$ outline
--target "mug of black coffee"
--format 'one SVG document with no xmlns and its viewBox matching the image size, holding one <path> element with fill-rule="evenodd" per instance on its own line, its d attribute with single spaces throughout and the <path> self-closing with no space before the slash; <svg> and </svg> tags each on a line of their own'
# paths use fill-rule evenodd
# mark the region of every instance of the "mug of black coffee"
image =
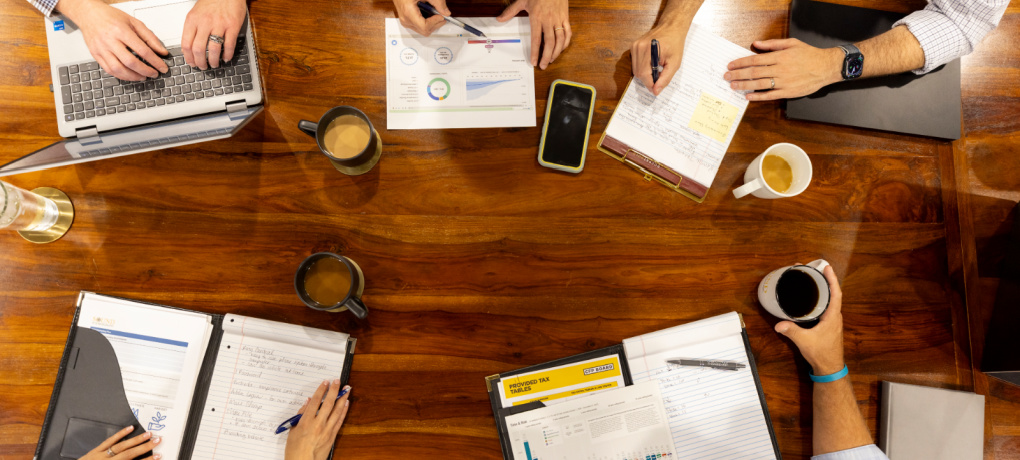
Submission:
<svg viewBox="0 0 1020 460">
<path fill-rule="evenodd" d="M 378 162 L 381 155 L 382 143 L 378 133 L 367 116 L 356 108 L 348 106 L 339 106 L 331 109 L 324 114 L 317 123 L 306 120 L 299 120 L 298 128 L 315 138 L 320 151 L 327 156 L 337 170 L 348 175 L 358 175 L 366 173 Z"/>
<path fill-rule="evenodd" d="M 775 270 L 767 275 L 760 283 L 758 289 L 758 298 L 763 307 L 773 315 L 781 319 L 797 322 L 807 322 L 815 320 L 821 316 L 828 307 L 830 299 L 829 285 L 823 273 L 824 268 L 830 264 L 821 258 L 805 265 L 792 265 Z"/>
<path fill-rule="evenodd" d="M 308 307 L 319 311 L 338 312 L 348 310 L 361 320 L 368 315 L 368 309 L 360 299 L 365 286 L 363 271 L 352 259 L 329 252 L 319 252 L 308 257 L 299 265 L 294 282 L 297 294 Z"/>
</svg>

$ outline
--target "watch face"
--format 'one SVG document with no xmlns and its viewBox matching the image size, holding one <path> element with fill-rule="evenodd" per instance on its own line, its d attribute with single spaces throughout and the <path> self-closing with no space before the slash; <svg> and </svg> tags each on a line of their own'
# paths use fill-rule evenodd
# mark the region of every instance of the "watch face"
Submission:
<svg viewBox="0 0 1020 460">
<path fill-rule="evenodd" d="M 845 64 L 845 73 L 846 77 L 851 78 L 859 77 L 863 70 L 863 56 L 859 55 L 855 55 L 847 57 Z"/>
</svg>

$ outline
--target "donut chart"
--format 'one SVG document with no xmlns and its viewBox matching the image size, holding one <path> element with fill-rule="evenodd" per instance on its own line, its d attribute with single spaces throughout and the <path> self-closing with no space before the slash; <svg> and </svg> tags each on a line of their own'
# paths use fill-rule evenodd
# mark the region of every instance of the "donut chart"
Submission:
<svg viewBox="0 0 1020 460">
<path fill-rule="evenodd" d="M 438 101 L 448 99 L 451 91 L 450 85 L 448 81 L 442 78 L 437 77 L 430 81 L 426 88 L 428 94 L 431 99 Z"/>
</svg>

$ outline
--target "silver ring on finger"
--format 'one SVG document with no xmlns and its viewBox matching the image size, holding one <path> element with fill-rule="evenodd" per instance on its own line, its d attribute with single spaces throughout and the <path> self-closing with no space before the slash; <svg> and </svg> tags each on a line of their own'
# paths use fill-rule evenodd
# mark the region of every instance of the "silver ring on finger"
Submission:
<svg viewBox="0 0 1020 460">
<path fill-rule="evenodd" d="M 770 77 L 770 83 L 771 81 L 770 90 L 775 88 L 775 81 L 774 77 Z"/>
<path fill-rule="evenodd" d="M 106 454 L 110 457 L 115 457 L 117 454 L 112 450 L 112 446 L 106 450 Z"/>
<path fill-rule="evenodd" d="M 556 31 L 565 30 L 565 28 L 563 27 L 559 27 L 554 29 Z"/>
<path fill-rule="evenodd" d="M 209 41 L 215 43 L 222 45 L 224 42 L 224 37 L 216 35 L 211 34 L 209 37 Z"/>
</svg>

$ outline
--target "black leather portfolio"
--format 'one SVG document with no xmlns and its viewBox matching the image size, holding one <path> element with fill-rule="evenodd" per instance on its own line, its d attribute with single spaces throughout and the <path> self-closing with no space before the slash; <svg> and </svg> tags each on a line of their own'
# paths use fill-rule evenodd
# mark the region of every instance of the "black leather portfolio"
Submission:
<svg viewBox="0 0 1020 460">
<path fill-rule="evenodd" d="M 136 429 L 124 439 L 143 434 L 146 430 L 133 413 L 128 401 L 117 355 L 110 341 L 101 333 L 90 328 L 78 326 L 82 300 L 87 295 L 96 295 L 83 292 L 79 298 L 33 460 L 59 460 L 78 459 L 123 428 L 131 425 Z M 217 355 L 224 332 L 223 327 L 224 315 L 208 314 L 212 325 L 212 333 L 206 348 L 194 390 L 184 435 L 178 458 L 183 460 L 191 459 L 200 425 L 201 416 L 216 366 Z M 346 383 L 350 372 L 356 339 L 349 337 L 340 381 Z M 130 302 L 183 311 L 189 310 L 134 301 Z"/>
<path fill-rule="evenodd" d="M 829 123 L 955 140 L 961 137 L 961 94 L 960 61 L 957 59 L 924 75 L 916 75 L 911 72 L 881 77 L 860 79 L 831 84 L 811 95 L 787 101 L 786 114 L 788 118 Z M 862 41 L 890 30 L 893 24 L 906 16 L 902 14 L 808 0 L 794 0 L 791 5 L 789 35 L 815 47 L 825 48 Z M 868 56 L 864 55 L 864 67 L 868 67 Z"/>
</svg>

